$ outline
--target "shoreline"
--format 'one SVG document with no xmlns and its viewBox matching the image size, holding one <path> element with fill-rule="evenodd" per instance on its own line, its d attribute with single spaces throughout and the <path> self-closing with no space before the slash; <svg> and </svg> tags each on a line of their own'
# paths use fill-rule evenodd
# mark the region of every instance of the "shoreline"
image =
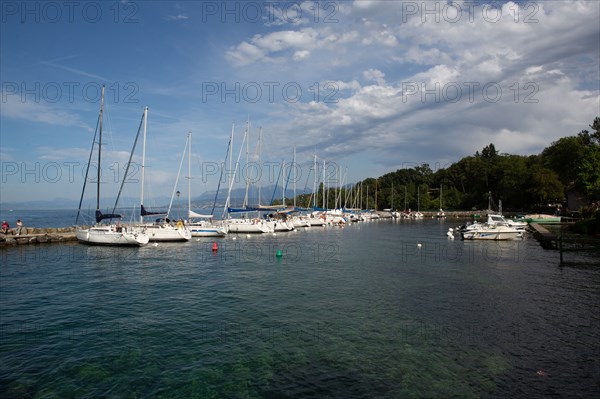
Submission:
<svg viewBox="0 0 600 399">
<path fill-rule="evenodd" d="M 25 226 L 25 234 L 15 235 L 15 229 L 11 229 L 8 234 L 0 233 L 0 248 L 12 247 L 17 245 L 58 243 L 67 242 L 77 242 L 76 231 L 79 228 L 88 228 L 87 226 L 55 227 L 46 227 L 42 228 Z M 444 219 L 461 220 L 469 220 L 483 219 L 487 216 L 487 211 L 446 211 Z M 423 219 L 436 219 L 438 211 L 422 211 Z M 374 211 L 383 219 L 387 219 L 392 218 L 391 213 L 387 211 Z"/>
<path fill-rule="evenodd" d="M 0 233 L 0 248 L 11 246 L 30 244 L 40 244 L 64 242 L 77 241 L 75 227 L 51 228 L 45 228 L 25 227 L 26 234 L 15 235 L 13 230 L 8 234 Z"/>
<path fill-rule="evenodd" d="M 76 230 L 79 228 L 88 228 L 88 226 L 54 227 L 30 227 L 24 226 L 25 234 L 16 235 L 14 228 L 10 230 L 8 234 L 0 233 L 0 249 L 20 245 L 48 244 L 53 243 L 76 242 Z M 486 212 L 474 211 L 467 212 L 463 211 L 450 211 L 445 213 L 447 219 L 474 219 L 475 215 L 483 216 Z M 437 215 L 437 211 L 422 212 L 424 219 L 435 219 Z M 391 213 L 386 211 L 375 211 L 383 219 L 391 218 Z"/>
</svg>

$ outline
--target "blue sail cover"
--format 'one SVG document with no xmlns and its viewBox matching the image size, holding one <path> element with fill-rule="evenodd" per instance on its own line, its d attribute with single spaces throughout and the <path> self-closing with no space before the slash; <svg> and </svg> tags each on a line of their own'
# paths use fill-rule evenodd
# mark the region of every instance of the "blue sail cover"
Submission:
<svg viewBox="0 0 600 399">
<path fill-rule="evenodd" d="M 228 208 L 228 212 L 231 213 L 235 213 L 252 212 L 259 211 L 262 209 L 251 207 L 247 207 L 245 208 Z"/>
<path fill-rule="evenodd" d="M 166 212 L 148 212 L 142 204 L 141 206 L 141 216 L 158 215 L 165 215 L 168 213 Z"/>
<path fill-rule="evenodd" d="M 100 210 L 96 210 L 96 214 L 95 215 L 96 219 L 96 223 L 100 223 L 101 221 L 105 219 L 122 218 L 122 215 L 118 214 L 102 214 Z"/>
</svg>

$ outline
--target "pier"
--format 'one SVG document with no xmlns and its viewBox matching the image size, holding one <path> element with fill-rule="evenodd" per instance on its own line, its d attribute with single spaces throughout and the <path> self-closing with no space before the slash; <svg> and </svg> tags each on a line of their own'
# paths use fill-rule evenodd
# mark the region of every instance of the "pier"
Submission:
<svg viewBox="0 0 600 399">
<path fill-rule="evenodd" d="M 539 223 L 530 223 L 530 227 L 533 231 L 535 237 L 539 240 L 542 247 L 546 249 L 558 249 L 558 236 L 547 229 Z"/>
<path fill-rule="evenodd" d="M 18 235 L 14 234 L 0 234 L 0 248 L 10 246 L 30 244 L 38 244 L 55 243 L 73 241 L 77 241 L 76 234 L 76 229 L 73 227 L 67 227 L 63 228 L 26 228 L 26 233 Z"/>
<path fill-rule="evenodd" d="M 539 240 L 542 247 L 546 249 L 554 249 L 559 251 L 560 257 L 560 265 L 565 265 L 570 263 L 583 264 L 600 264 L 600 239 L 596 237 L 590 237 L 572 233 L 565 233 L 562 228 L 574 224 L 571 222 L 557 224 L 561 227 L 559 235 L 550 231 L 545 227 L 538 223 L 531 223 L 530 227 L 535 237 Z M 565 256 L 570 254 L 569 260 L 565 260 Z"/>
</svg>

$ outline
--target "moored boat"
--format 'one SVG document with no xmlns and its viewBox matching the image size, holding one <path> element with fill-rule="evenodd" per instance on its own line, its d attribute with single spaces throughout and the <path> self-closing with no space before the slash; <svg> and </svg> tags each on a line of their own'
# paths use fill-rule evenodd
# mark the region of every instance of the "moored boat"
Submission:
<svg viewBox="0 0 600 399">
<path fill-rule="evenodd" d="M 86 244 L 95 245 L 141 246 L 146 245 L 149 241 L 149 236 L 145 233 L 145 229 L 121 225 L 120 221 L 115 223 L 101 224 L 102 220 L 120 219 L 122 216 L 114 213 L 108 214 L 103 214 L 100 210 L 101 155 L 102 151 L 102 137 L 104 102 L 104 86 L 102 86 L 101 101 L 97 127 L 98 137 L 98 147 L 96 205 L 96 210 L 95 215 L 96 225 L 89 228 L 78 228 L 75 233 L 78 241 Z M 77 215 L 75 222 L 76 226 L 79 218 L 90 163 L 88 160 L 88 169 L 85 177 Z M 90 154 L 90 161 L 92 156 L 95 142 L 95 136 Z"/>
<path fill-rule="evenodd" d="M 514 240 L 522 237 L 523 232 L 514 228 L 502 225 L 474 224 L 461 231 L 462 238 L 466 240 Z"/>
</svg>

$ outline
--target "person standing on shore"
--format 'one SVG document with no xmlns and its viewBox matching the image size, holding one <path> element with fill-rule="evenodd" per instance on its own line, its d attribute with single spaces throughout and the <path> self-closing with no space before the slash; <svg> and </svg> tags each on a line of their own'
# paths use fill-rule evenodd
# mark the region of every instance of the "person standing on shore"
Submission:
<svg viewBox="0 0 600 399">
<path fill-rule="evenodd" d="M 17 226 L 16 231 L 16 235 L 21 235 L 22 232 L 24 227 L 23 222 L 22 223 L 21 219 L 18 219 L 16 225 Z"/>
<path fill-rule="evenodd" d="M 8 234 L 9 228 L 10 228 L 8 222 L 6 221 L 2 221 L 1 230 L 2 233 L 4 234 Z"/>
</svg>

